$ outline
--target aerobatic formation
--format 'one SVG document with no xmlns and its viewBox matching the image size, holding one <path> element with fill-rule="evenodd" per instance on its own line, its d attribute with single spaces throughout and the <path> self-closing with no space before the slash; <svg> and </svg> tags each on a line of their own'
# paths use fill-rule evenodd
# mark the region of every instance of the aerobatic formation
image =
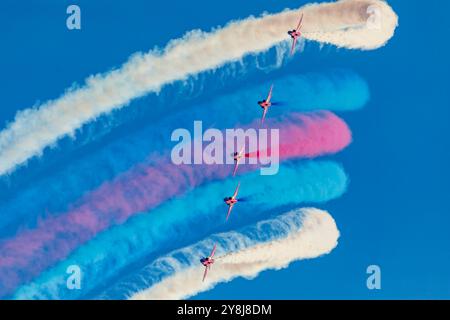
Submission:
<svg viewBox="0 0 450 320">
<path fill-rule="evenodd" d="M 254 278 L 263 270 L 285 268 L 293 261 L 318 257 L 331 252 L 337 245 L 339 231 L 332 216 L 326 211 L 310 207 L 300 208 L 305 203 L 321 204 L 340 197 L 347 189 L 348 177 L 341 165 L 333 161 L 314 158 L 334 154 L 346 148 L 352 140 L 350 128 L 334 111 L 350 111 L 363 107 L 369 99 L 368 85 L 352 71 L 336 70 L 314 74 L 279 76 L 254 86 L 240 88 L 204 103 L 174 104 L 172 110 L 166 113 L 163 102 L 154 106 L 155 119 L 152 125 L 133 130 L 86 155 L 54 170 L 52 174 L 33 183 L 17 194 L 14 180 L 27 170 L 26 163 L 44 172 L 47 156 L 57 163 L 58 142 L 68 135 L 77 140 L 78 128 L 92 126 L 102 116 L 118 109 L 129 110 L 131 101 L 165 89 L 168 84 L 185 85 L 202 79 L 192 77 L 204 72 L 222 70 L 239 60 L 243 72 L 253 72 L 243 61 L 267 54 L 275 48 L 278 60 L 275 69 L 299 59 L 306 40 L 349 49 L 372 50 L 384 46 L 393 35 L 397 24 L 397 16 L 387 2 L 380 0 L 341 0 L 336 2 L 309 4 L 297 9 L 234 21 L 209 33 L 192 32 L 183 38 L 172 41 L 163 49 L 135 55 L 121 67 L 107 73 L 89 77 L 84 85 L 38 107 L 20 112 L 10 124 L 0 132 L 0 176 L 8 180 L 4 200 L 0 204 L 0 297 L 16 299 L 73 299 L 80 298 L 183 299 L 212 288 L 215 284 L 239 277 Z M 277 128 L 279 135 L 264 146 L 252 146 L 243 140 L 231 149 L 225 146 L 220 151 L 227 163 L 174 163 L 171 134 L 177 128 L 190 126 L 199 119 L 216 134 L 222 134 L 230 127 L 267 131 Z M 272 175 L 259 174 L 262 161 L 275 151 L 280 162 L 277 173 Z M 78 290 L 69 290 L 68 270 L 80 270 L 83 276 Z M 232 72 L 224 72 L 223 78 L 231 83 L 237 76 Z M 223 200 L 228 209 L 225 213 L 221 192 L 228 194 Z M 233 116 L 229 116 L 229 108 L 233 108 Z M 95 142 L 90 136 L 86 143 Z M 263 92 L 265 99 L 257 100 Z"/>
</svg>

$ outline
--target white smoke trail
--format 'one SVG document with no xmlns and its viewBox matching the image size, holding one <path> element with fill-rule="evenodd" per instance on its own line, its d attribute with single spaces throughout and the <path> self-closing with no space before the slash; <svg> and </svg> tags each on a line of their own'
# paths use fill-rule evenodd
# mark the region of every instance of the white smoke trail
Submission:
<svg viewBox="0 0 450 320">
<path fill-rule="evenodd" d="M 250 17 L 244 20 L 232 22 L 223 28 L 208 33 L 197 31 L 190 32 L 183 38 L 171 41 L 163 50 L 154 50 L 146 54 L 136 54 L 120 68 L 105 74 L 91 76 L 87 79 L 84 87 L 70 90 L 58 99 L 47 102 L 36 108 L 25 109 L 17 114 L 14 121 L 0 132 L 0 175 L 13 171 L 16 166 L 23 164 L 31 157 L 40 155 L 46 147 L 55 144 L 58 139 L 66 135 L 71 135 L 86 122 L 93 120 L 100 115 L 122 107 L 133 99 L 153 91 L 157 92 L 165 84 L 184 79 L 200 72 L 217 68 L 228 62 L 239 60 L 246 54 L 262 52 L 288 39 L 286 31 L 295 27 L 301 10 L 304 14 L 304 38 L 347 48 L 374 49 L 383 45 L 392 37 L 397 23 L 397 17 L 389 5 L 381 0 L 342 0 L 334 3 L 311 4 L 295 10 L 288 10 L 275 14 L 266 14 L 259 18 Z"/>
<path fill-rule="evenodd" d="M 264 232 L 283 229 L 280 236 L 262 242 L 252 241 L 247 235 L 236 232 L 231 232 L 217 236 L 220 241 L 217 251 L 217 258 L 204 283 L 201 280 L 203 268 L 198 261 L 198 256 L 204 252 L 198 252 L 197 246 L 192 246 L 177 251 L 167 257 L 156 260 L 152 265 L 159 269 L 172 270 L 172 274 L 149 288 L 133 294 L 130 299 L 184 299 L 203 291 L 209 290 L 219 282 L 227 282 L 239 276 L 247 278 L 255 278 L 262 270 L 286 268 L 291 262 L 297 260 L 314 258 L 328 253 L 336 247 L 339 236 L 339 232 L 333 218 L 325 211 L 313 208 L 305 208 L 292 211 L 276 219 L 260 222 L 263 225 L 252 230 L 254 236 L 261 238 Z M 189 266 L 174 257 L 182 255 L 188 256 Z M 212 247 L 213 241 L 209 239 L 208 248 Z"/>
</svg>

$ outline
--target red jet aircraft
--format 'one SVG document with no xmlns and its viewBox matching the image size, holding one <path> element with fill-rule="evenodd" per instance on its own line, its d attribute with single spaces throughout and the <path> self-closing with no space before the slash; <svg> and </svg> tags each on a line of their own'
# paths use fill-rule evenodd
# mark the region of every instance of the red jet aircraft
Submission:
<svg viewBox="0 0 450 320">
<path fill-rule="evenodd" d="M 258 101 L 258 105 L 259 105 L 264 109 L 263 114 L 261 122 L 263 125 L 265 117 L 269 107 L 272 105 L 271 98 L 272 98 L 273 84 L 272 84 L 270 88 L 269 93 L 266 99 L 262 100 L 263 101 Z"/>
<path fill-rule="evenodd" d="M 303 17 L 303 13 L 302 12 L 297 28 L 290 31 L 288 31 L 288 33 L 291 37 L 293 40 L 293 41 L 290 53 L 292 55 L 295 49 L 296 43 L 298 38 L 301 37 L 301 30 L 300 32 Z"/>
<path fill-rule="evenodd" d="M 224 198 L 224 202 L 229 206 L 228 212 L 226 218 L 227 221 L 228 219 L 230 214 L 233 207 L 233 206 L 240 200 L 236 198 L 239 190 L 240 185 L 240 181 L 237 186 L 233 195 L 234 196 Z"/>
<path fill-rule="evenodd" d="M 244 148 L 246 147 L 242 147 L 239 153 L 238 152 L 234 152 L 232 155 L 235 163 L 234 172 L 233 170 L 233 175 L 234 177 L 237 171 L 240 160 L 243 158 L 244 154 Z"/>
<path fill-rule="evenodd" d="M 215 244 L 211 253 L 209 256 L 204 258 L 200 259 L 200 263 L 201 262 L 204 267 L 205 265 L 205 271 L 203 276 L 203 280 L 201 281 L 204 281 L 206 277 L 208 271 L 211 267 L 215 260 L 214 261 L 213 257 L 215 253 L 216 248 L 216 244 Z"/>
</svg>

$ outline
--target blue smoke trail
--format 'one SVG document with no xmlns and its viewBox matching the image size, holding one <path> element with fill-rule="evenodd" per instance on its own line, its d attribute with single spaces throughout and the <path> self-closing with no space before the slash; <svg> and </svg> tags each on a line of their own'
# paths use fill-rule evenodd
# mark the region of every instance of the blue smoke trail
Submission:
<svg viewBox="0 0 450 320">
<path fill-rule="evenodd" d="M 227 224 L 223 224 L 227 209 L 222 200 L 223 196 L 233 192 L 237 182 L 232 179 L 211 183 L 193 190 L 183 196 L 167 202 L 151 212 L 134 216 L 124 224 L 112 228 L 100 234 L 85 245 L 77 249 L 70 257 L 53 268 L 41 274 L 35 281 L 18 289 L 14 298 L 70 299 L 80 297 L 87 294 L 132 263 L 138 262 L 144 258 L 148 260 L 169 251 L 199 240 L 212 232 L 226 231 L 236 227 L 255 222 L 270 210 L 279 207 L 304 203 L 322 203 L 341 196 L 347 188 L 347 177 L 341 166 L 333 162 L 325 161 L 315 162 L 309 161 L 304 163 L 294 162 L 280 166 L 279 174 L 272 176 L 262 176 L 255 172 L 242 176 L 239 196 L 251 197 L 251 201 L 236 205 Z M 67 290 L 66 285 L 66 268 L 71 265 L 79 265 L 83 273 L 83 286 L 81 290 Z"/>
<path fill-rule="evenodd" d="M 188 106 L 203 104 L 220 95 L 238 90 L 242 85 L 255 79 L 263 79 L 272 71 L 280 68 L 286 64 L 287 60 L 286 50 L 282 50 L 281 44 L 263 53 L 244 56 L 241 61 L 229 63 L 222 67 L 215 70 L 205 71 L 182 80 L 167 84 L 158 92 L 148 94 L 131 102 L 130 107 L 113 110 L 112 112 L 99 116 L 96 120 L 85 124 L 72 137 L 65 137 L 60 140 L 57 148 L 47 148 L 44 152 L 45 157 L 35 157 L 30 159 L 26 166 L 19 167 L 9 175 L 0 175 L 0 191 L 6 191 L 11 192 L 13 188 L 19 191 L 30 179 L 34 182 L 39 178 L 45 178 L 45 170 L 51 170 L 58 166 L 65 166 L 73 157 L 81 156 L 105 143 L 104 139 L 118 138 L 131 131 L 135 131 L 144 127 L 167 114 L 168 109 L 174 112 Z"/>
<path fill-rule="evenodd" d="M 153 151 L 169 149 L 173 144 L 170 140 L 171 131 L 176 128 L 192 128 L 193 120 L 203 120 L 203 128 L 214 127 L 219 129 L 236 127 L 238 123 L 247 123 L 260 116 L 260 109 L 256 104 L 257 98 L 266 96 L 270 81 L 261 85 L 247 86 L 236 92 L 221 96 L 206 103 L 171 114 L 147 127 L 120 138 L 102 147 L 94 146 L 93 154 L 87 154 L 56 170 L 51 172 L 49 177 L 35 183 L 26 189 L 4 191 L 0 197 L 7 197 L 0 205 L 0 235 L 7 236 L 15 232 L 20 224 L 25 227 L 33 227 L 37 219 L 68 210 L 71 203 L 87 192 L 97 187 L 103 182 L 127 170 L 136 163 L 145 161 Z M 276 116 L 288 111 L 324 109 L 335 110 L 352 110 L 360 108 L 368 101 L 369 93 L 366 82 L 354 72 L 340 70 L 322 74 L 312 74 L 288 76 L 275 81 L 274 98 L 287 102 L 286 106 L 280 106 L 270 111 L 270 116 Z"/>
</svg>

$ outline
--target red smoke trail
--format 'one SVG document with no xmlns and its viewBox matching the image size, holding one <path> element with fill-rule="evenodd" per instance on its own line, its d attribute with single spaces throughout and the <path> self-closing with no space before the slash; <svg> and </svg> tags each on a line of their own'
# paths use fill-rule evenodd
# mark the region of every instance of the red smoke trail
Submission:
<svg viewBox="0 0 450 320">
<path fill-rule="evenodd" d="M 6 239 L 0 242 L 0 295 L 8 294 L 19 284 L 30 280 L 47 268 L 66 257 L 75 249 L 101 232 L 117 224 L 121 224 L 134 214 L 147 211 L 174 197 L 211 180 L 224 179 L 231 176 L 233 165 L 173 165 L 168 157 L 150 157 L 148 164 L 140 164 L 91 192 L 71 206 L 71 210 L 63 214 L 55 215 L 39 222 L 36 228 L 19 232 L 14 238 Z M 267 126 L 280 129 L 280 159 L 301 158 L 309 158 L 334 153 L 346 147 L 351 142 L 351 133 L 345 122 L 331 112 L 325 111 L 305 114 L 293 113 L 281 119 L 267 119 Z M 243 165 L 238 168 L 240 173 L 256 169 L 257 165 Z M 259 120 L 248 126 L 258 128 Z"/>
</svg>

